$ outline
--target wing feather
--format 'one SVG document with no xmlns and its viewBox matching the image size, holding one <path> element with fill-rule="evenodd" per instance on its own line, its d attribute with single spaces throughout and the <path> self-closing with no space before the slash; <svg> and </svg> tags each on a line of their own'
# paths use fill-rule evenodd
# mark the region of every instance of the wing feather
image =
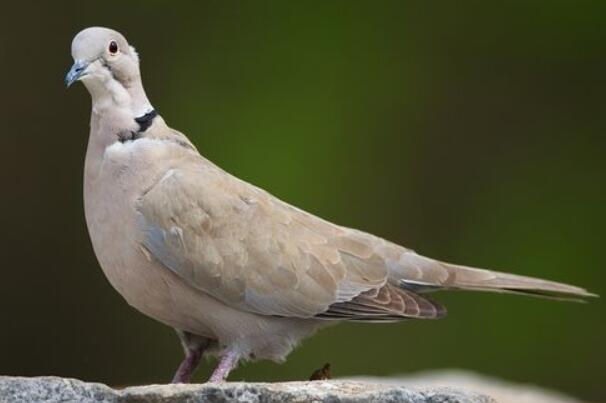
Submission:
<svg viewBox="0 0 606 403">
<path fill-rule="evenodd" d="M 446 315 L 446 308 L 426 296 L 422 296 L 389 284 L 380 288 L 367 291 L 348 301 L 333 304 L 327 311 L 317 315 L 319 318 L 331 320 L 336 319 L 341 320 L 360 321 L 389 322 L 408 319 L 437 319 Z"/>
</svg>

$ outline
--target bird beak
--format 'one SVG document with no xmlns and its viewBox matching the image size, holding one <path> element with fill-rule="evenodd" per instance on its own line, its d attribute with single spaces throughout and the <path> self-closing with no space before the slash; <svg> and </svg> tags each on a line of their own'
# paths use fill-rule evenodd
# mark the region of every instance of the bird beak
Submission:
<svg viewBox="0 0 606 403">
<path fill-rule="evenodd" d="M 74 83 L 87 74 L 87 70 L 89 63 L 85 61 L 80 60 L 76 60 L 71 68 L 66 75 L 65 80 L 66 87 L 70 87 Z"/>
</svg>

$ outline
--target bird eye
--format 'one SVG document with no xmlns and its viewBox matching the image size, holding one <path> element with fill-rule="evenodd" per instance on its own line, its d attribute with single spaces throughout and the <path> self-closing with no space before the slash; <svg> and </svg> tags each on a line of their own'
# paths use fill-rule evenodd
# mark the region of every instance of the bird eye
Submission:
<svg viewBox="0 0 606 403">
<path fill-rule="evenodd" d="M 118 44 L 114 41 L 112 40 L 109 44 L 108 50 L 110 54 L 114 55 L 115 54 L 118 52 Z"/>
</svg>

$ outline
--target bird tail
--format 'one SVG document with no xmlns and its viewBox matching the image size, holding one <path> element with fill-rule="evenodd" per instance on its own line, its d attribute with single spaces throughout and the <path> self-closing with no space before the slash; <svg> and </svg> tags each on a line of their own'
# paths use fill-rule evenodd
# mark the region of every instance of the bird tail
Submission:
<svg viewBox="0 0 606 403">
<path fill-rule="evenodd" d="M 400 285 L 406 289 L 413 289 L 417 292 L 424 292 L 442 289 L 466 290 L 521 294 L 551 299 L 581 301 L 589 297 L 597 297 L 597 295 L 589 292 L 583 288 L 563 283 L 519 275 L 484 269 L 475 268 L 442 262 L 414 254 L 413 260 L 417 270 L 409 271 L 408 276 L 400 277 Z"/>
</svg>

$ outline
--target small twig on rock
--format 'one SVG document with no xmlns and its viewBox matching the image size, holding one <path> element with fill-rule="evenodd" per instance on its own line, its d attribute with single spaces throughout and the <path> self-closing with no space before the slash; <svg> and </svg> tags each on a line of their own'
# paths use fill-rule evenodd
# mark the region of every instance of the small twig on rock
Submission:
<svg viewBox="0 0 606 403">
<path fill-rule="evenodd" d="M 310 381 L 321 380 L 327 380 L 332 378 L 331 375 L 330 370 L 331 368 L 330 363 L 326 363 L 323 367 L 314 371 L 309 379 Z"/>
</svg>

